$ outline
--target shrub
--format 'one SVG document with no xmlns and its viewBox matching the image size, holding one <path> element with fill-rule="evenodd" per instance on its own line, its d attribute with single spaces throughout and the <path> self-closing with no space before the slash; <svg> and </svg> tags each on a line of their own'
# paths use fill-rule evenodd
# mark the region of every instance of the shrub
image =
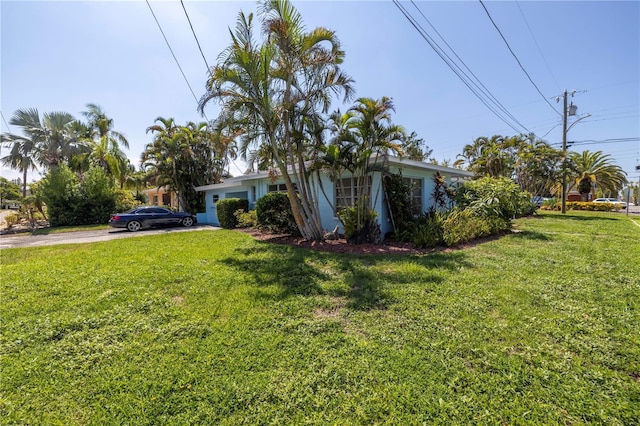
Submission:
<svg viewBox="0 0 640 426">
<path fill-rule="evenodd" d="M 416 222 L 415 229 L 412 236 L 412 242 L 415 247 L 426 248 L 435 247 L 444 243 L 444 224 L 447 214 L 439 212 L 435 212 L 427 215 L 421 218 Z"/>
<path fill-rule="evenodd" d="M 452 211 L 444 222 L 443 227 L 443 238 L 446 245 L 451 246 L 468 242 L 475 239 L 507 231 L 510 227 L 510 222 L 502 218 L 495 216 L 481 216 L 468 209 L 462 210 L 456 208 Z"/>
<path fill-rule="evenodd" d="M 7 215 L 6 215 L 4 220 L 5 220 L 8 229 L 10 229 L 15 225 L 19 223 L 20 219 L 20 214 L 18 213 L 11 213 Z"/>
<path fill-rule="evenodd" d="M 217 201 L 217 213 L 220 226 L 226 229 L 232 229 L 236 227 L 238 223 L 235 213 L 238 210 L 242 210 L 246 212 L 248 209 L 248 200 L 237 198 L 228 198 Z"/>
<path fill-rule="evenodd" d="M 365 243 L 382 244 L 382 236 L 381 229 L 376 220 L 377 216 L 377 212 L 373 209 L 367 206 L 367 199 L 360 199 L 355 206 L 343 208 L 338 213 L 344 226 L 347 242 L 351 244 L 360 244 Z"/>
<path fill-rule="evenodd" d="M 532 213 L 535 211 L 535 206 L 532 202 L 530 193 L 520 191 L 519 186 L 509 179 L 503 177 L 499 178 L 485 177 L 480 179 L 464 183 L 459 189 L 456 196 L 457 205 L 463 209 L 467 208 L 473 211 L 477 216 L 496 216 L 506 220 Z"/>
<path fill-rule="evenodd" d="M 296 225 L 288 196 L 284 193 L 277 193 L 269 193 L 257 200 L 256 207 L 256 217 L 258 226 L 270 232 L 279 233 L 286 233 L 297 234 L 298 230 Z"/>
<path fill-rule="evenodd" d="M 618 209 L 618 207 L 612 203 L 605 203 L 583 202 L 567 202 L 565 207 L 569 210 L 575 210 L 598 211 L 610 211 Z"/>
<path fill-rule="evenodd" d="M 237 227 L 242 228 L 252 228 L 257 226 L 257 217 L 256 210 L 251 210 L 247 212 L 241 209 L 240 209 L 233 213 L 236 218 L 237 222 Z"/>
</svg>

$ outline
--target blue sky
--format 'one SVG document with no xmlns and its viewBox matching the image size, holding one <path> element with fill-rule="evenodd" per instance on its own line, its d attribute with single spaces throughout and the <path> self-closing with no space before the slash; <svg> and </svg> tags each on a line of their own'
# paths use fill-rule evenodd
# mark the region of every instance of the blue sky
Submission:
<svg viewBox="0 0 640 426">
<path fill-rule="evenodd" d="M 578 91 L 571 100 L 578 106 L 578 117 L 591 113 L 568 132 L 568 140 L 577 142 L 571 149 L 608 152 L 627 173 L 630 180 L 637 182 L 640 175 L 634 168 L 640 161 L 640 2 L 541 1 L 499 2 L 485 1 L 486 8 L 542 95 L 536 90 L 509 51 L 479 1 L 405 2 L 401 3 L 444 49 L 446 41 L 497 100 L 526 128 L 554 145 L 562 142 L 560 106 L 554 99 L 566 89 Z M 196 103 L 168 49 L 145 1 L 0 1 L 1 24 L 0 109 L 7 122 L 17 108 L 36 107 L 42 112 L 67 111 L 79 118 L 87 103 L 97 103 L 115 120 L 115 128 L 127 136 L 130 143 L 129 158 L 137 165 L 144 146 L 152 140 L 145 131 L 158 116 L 175 118 L 178 123 L 204 120 L 196 111 Z M 512 135 L 517 132 L 489 111 L 442 61 L 391 1 L 294 1 L 308 29 L 321 25 L 337 32 L 347 56 L 343 68 L 355 81 L 356 97 L 392 97 L 396 106 L 394 121 L 425 139 L 437 160 L 455 160 L 463 146 L 479 136 Z M 215 64 L 218 54 L 230 43 L 228 28 L 234 26 L 238 11 L 256 12 L 256 2 L 214 1 L 184 1 L 209 65 Z M 207 71 L 179 1 L 151 1 L 152 7 L 198 99 L 203 94 Z M 3 166 L 0 175 L 13 179 L 20 174 Z M 205 110 L 210 119 L 217 115 L 217 106 L 213 102 Z M 419 13 L 423 13 L 441 36 L 442 40 Z M 245 167 L 239 162 L 231 171 L 236 174 Z M 344 110 L 349 106 L 334 102 L 334 107 Z M 7 132 L 6 124 L 0 121 L 1 132 Z"/>
</svg>

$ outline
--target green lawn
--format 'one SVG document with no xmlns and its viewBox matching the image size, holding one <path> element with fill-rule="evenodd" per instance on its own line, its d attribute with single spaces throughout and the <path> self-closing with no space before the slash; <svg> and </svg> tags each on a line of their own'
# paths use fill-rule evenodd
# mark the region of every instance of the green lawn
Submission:
<svg viewBox="0 0 640 426">
<path fill-rule="evenodd" d="M 609 213 L 571 212 L 565 216 L 553 212 L 516 221 L 516 233 L 468 248 L 419 256 L 355 256 L 321 253 L 258 242 L 243 233 L 228 231 L 165 234 L 91 244 L 1 250 L 0 423 L 5 424 L 229 424 L 601 424 L 640 424 L 640 228 L 625 216 Z"/>
</svg>

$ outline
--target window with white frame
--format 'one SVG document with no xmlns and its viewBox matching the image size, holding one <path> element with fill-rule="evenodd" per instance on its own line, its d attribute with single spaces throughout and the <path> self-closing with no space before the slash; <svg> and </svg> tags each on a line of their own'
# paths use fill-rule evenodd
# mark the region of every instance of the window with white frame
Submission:
<svg viewBox="0 0 640 426">
<path fill-rule="evenodd" d="M 355 205 L 356 201 L 364 195 L 365 189 L 365 183 L 366 185 L 366 196 L 370 198 L 371 192 L 371 177 L 363 178 L 349 177 L 347 178 L 337 179 L 335 183 L 335 208 L 348 207 Z"/>
<path fill-rule="evenodd" d="M 287 191 L 286 184 L 282 183 L 280 184 L 269 184 L 267 188 L 267 192 L 279 192 L 286 193 Z M 294 182 L 293 187 L 294 185 L 294 189 L 297 193 L 297 186 Z"/>
<path fill-rule="evenodd" d="M 422 213 L 423 189 L 423 179 L 419 178 L 403 178 L 403 183 L 410 188 L 409 195 L 410 202 L 412 207 L 412 210 L 415 215 L 418 215 Z"/>
</svg>

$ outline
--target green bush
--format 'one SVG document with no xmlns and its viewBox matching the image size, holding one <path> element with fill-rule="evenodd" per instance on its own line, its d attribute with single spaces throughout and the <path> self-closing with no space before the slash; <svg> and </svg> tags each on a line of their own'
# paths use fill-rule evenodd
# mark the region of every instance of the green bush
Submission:
<svg viewBox="0 0 640 426">
<path fill-rule="evenodd" d="M 20 214 L 18 213 L 11 213 L 7 215 L 6 214 L 5 219 L 4 219 L 7 225 L 8 229 L 10 229 L 15 225 L 19 223 L 20 219 Z"/>
<path fill-rule="evenodd" d="M 288 196 L 284 193 L 277 193 L 269 193 L 257 200 L 256 207 L 256 217 L 258 226 L 270 232 L 279 233 L 285 233 L 298 234 L 298 229 L 296 225 Z"/>
<path fill-rule="evenodd" d="M 569 210 L 574 210 L 597 211 L 611 211 L 620 208 L 612 203 L 605 203 L 583 202 L 567 202 L 565 207 Z"/>
<path fill-rule="evenodd" d="M 478 215 L 473 211 L 468 209 L 462 210 L 457 208 L 452 211 L 444 222 L 443 227 L 443 238 L 446 245 L 451 246 L 465 243 L 475 239 L 504 232 L 510 229 L 510 222 L 502 218 L 495 216 L 482 216 Z"/>
<path fill-rule="evenodd" d="M 237 217 L 235 215 L 236 210 L 242 210 L 246 212 L 248 209 L 248 200 L 237 198 L 228 198 L 217 201 L 217 213 L 219 224 L 222 228 L 229 229 L 233 229 L 237 227 L 238 223 Z"/>
<path fill-rule="evenodd" d="M 116 193 L 113 179 L 105 174 L 104 170 L 98 167 L 91 166 L 88 171 L 84 173 L 82 181 L 64 164 L 51 169 L 36 188 L 35 198 L 46 203 L 50 226 L 62 226 L 96 224 L 107 223 L 111 213 L 116 213 Z"/>
<path fill-rule="evenodd" d="M 429 248 L 444 244 L 444 223 L 448 213 L 435 212 L 427 215 L 421 218 L 416 223 L 412 238 L 412 242 L 415 247 L 422 248 Z"/>
<path fill-rule="evenodd" d="M 240 209 L 233 213 L 237 220 L 237 228 L 252 228 L 257 226 L 257 217 L 256 210 L 251 210 L 247 212 L 241 209 Z"/>
<path fill-rule="evenodd" d="M 566 202 L 566 209 L 569 210 L 594 211 L 599 211 L 603 212 L 610 211 L 618 209 L 618 207 L 612 203 L 598 203 L 577 201 Z M 554 199 L 547 202 L 543 203 L 541 210 L 561 211 L 561 201 Z"/>
<path fill-rule="evenodd" d="M 377 212 L 368 206 L 366 199 L 361 199 L 354 206 L 341 209 L 338 214 L 344 226 L 347 242 L 351 244 L 361 244 L 365 243 L 382 244 L 382 235 L 380 226 L 377 221 Z"/>
<path fill-rule="evenodd" d="M 536 209 L 535 205 L 531 200 L 531 195 L 520 190 L 519 186 L 509 179 L 503 177 L 499 178 L 486 177 L 479 179 L 464 183 L 459 189 L 456 195 L 456 204 L 462 209 L 469 209 L 479 216 L 496 216 L 506 220 L 510 220 L 514 218 L 530 214 Z"/>
</svg>

